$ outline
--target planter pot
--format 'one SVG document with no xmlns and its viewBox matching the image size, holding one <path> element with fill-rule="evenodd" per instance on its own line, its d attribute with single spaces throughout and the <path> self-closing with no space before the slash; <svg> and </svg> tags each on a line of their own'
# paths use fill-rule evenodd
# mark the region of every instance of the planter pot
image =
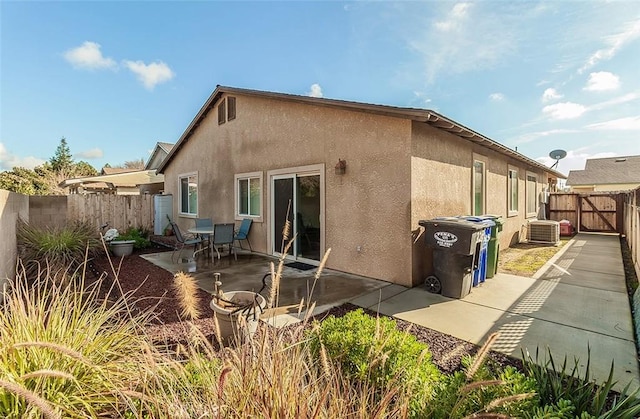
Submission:
<svg viewBox="0 0 640 419">
<path fill-rule="evenodd" d="M 132 254 L 135 242 L 134 240 L 115 240 L 110 242 L 110 248 L 114 256 L 120 257 L 127 256 Z"/>
<path fill-rule="evenodd" d="M 244 342 L 255 334 L 260 320 L 260 316 L 266 307 L 266 300 L 262 295 L 249 291 L 232 291 L 224 293 L 224 299 L 236 304 L 230 305 L 214 297 L 210 304 L 218 323 L 220 335 L 224 344 L 240 344 Z M 242 309 L 238 311 L 238 306 L 246 306 L 248 309 Z"/>
</svg>

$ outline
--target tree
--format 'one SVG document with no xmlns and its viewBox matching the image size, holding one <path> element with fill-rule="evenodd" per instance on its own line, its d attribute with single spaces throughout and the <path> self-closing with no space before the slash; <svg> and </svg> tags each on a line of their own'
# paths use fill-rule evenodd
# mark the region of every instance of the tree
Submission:
<svg viewBox="0 0 640 419">
<path fill-rule="evenodd" d="M 88 163 L 84 161 L 79 161 L 79 162 L 75 164 L 75 168 L 74 172 L 75 176 L 79 177 L 83 177 L 94 176 L 98 175 L 98 171 L 92 166 Z"/>
<path fill-rule="evenodd" d="M 124 166 L 124 168 L 131 169 L 143 170 L 145 166 L 145 162 L 142 158 L 138 160 L 129 161 L 125 161 Z"/>
<path fill-rule="evenodd" d="M 82 161 L 75 163 L 65 138 L 63 136 L 56 150 L 55 155 L 48 161 L 32 170 L 20 167 L 15 167 L 10 171 L 0 172 L 0 189 L 3 189 L 27 195 L 62 195 L 68 192 L 58 185 L 63 181 L 70 178 L 94 176 L 98 174 L 95 168 L 86 162 Z"/>
<path fill-rule="evenodd" d="M 73 159 L 65 137 L 62 137 L 53 157 L 49 161 L 50 164 L 53 171 L 58 172 L 64 171 L 70 168 L 73 164 Z"/>
<path fill-rule="evenodd" d="M 144 170 L 145 166 L 145 161 L 141 158 L 137 160 L 127 161 L 123 163 L 112 166 L 107 163 L 102 167 L 117 168 L 125 169 L 138 170 Z"/>
<path fill-rule="evenodd" d="M 26 195 L 46 195 L 50 193 L 50 186 L 45 177 L 33 170 L 20 167 L 15 167 L 10 171 L 0 172 L 0 189 L 3 189 Z"/>
</svg>

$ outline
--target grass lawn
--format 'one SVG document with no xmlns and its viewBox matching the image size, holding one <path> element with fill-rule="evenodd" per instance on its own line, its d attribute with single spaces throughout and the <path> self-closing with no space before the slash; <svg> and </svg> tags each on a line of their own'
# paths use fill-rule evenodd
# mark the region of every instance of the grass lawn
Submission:
<svg viewBox="0 0 640 419">
<path fill-rule="evenodd" d="M 550 259 L 568 243 L 571 237 L 563 237 L 558 245 L 553 245 L 537 243 L 519 243 L 511 247 L 500 252 L 498 263 L 498 271 L 515 275 L 531 277 Z"/>
</svg>

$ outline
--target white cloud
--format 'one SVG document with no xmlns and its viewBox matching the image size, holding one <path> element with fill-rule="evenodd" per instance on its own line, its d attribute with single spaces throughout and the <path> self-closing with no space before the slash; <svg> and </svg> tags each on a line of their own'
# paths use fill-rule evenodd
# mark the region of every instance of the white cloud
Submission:
<svg viewBox="0 0 640 419">
<path fill-rule="evenodd" d="M 579 117 L 587 111 L 587 108 L 584 106 L 576 103 L 570 102 L 563 102 L 555 104 L 546 106 L 542 109 L 543 113 L 547 115 L 552 119 L 562 120 L 567 119 L 574 119 Z"/>
<path fill-rule="evenodd" d="M 489 95 L 489 98 L 493 101 L 499 102 L 500 101 L 504 101 L 506 98 L 504 94 L 500 93 L 493 93 Z"/>
<path fill-rule="evenodd" d="M 316 83 L 315 83 L 310 86 L 310 90 L 307 94 L 308 96 L 313 97 L 319 98 L 323 97 L 323 94 L 322 89 L 320 85 Z"/>
<path fill-rule="evenodd" d="M 74 157 L 84 159 L 95 159 L 102 158 L 104 154 L 102 150 L 98 148 L 94 148 L 92 149 L 80 152 L 75 154 Z"/>
<path fill-rule="evenodd" d="M 7 150 L 3 143 L 0 143 L 0 170 L 11 170 L 15 167 L 23 167 L 28 169 L 32 169 L 45 163 L 47 161 L 42 159 L 31 156 L 25 157 L 19 157 L 12 154 Z"/>
<path fill-rule="evenodd" d="M 618 76 L 610 72 L 602 71 L 600 72 L 596 72 L 590 73 L 588 82 L 584 89 L 588 91 L 603 91 L 614 90 L 618 89 L 620 85 L 620 81 Z"/>
<path fill-rule="evenodd" d="M 76 68 L 93 70 L 98 69 L 117 69 L 117 64 L 113 59 L 103 56 L 101 50 L 100 44 L 93 42 L 85 41 L 81 46 L 67 50 L 64 54 L 65 59 Z"/>
<path fill-rule="evenodd" d="M 552 130 L 533 132 L 524 134 L 519 136 L 513 140 L 514 143 L 521 144 L 528 143 L 533 141 L 539 138 L 542 138 L 557 135 L 572 134 L 580 132 L 579 130 L 571 129 L 552 129 Z"/>
<path fill-rule="evenodd" d="M 592 105 L 589 108 L 589 110 L 600 110 L 621 104 L 629 102 L 638 100 L 640 97 L 640 92 L 632 92 L 619 97 Z"/>
<path fill-rule="evenodd" d="M 542 101 L 545 102 L 549 102 L 555 100 L 560 99 L 564 96 L 562 94 L 558 93 L 556 89 L 552 88 L 547 88 L 544 92 L 542 96 Z"/>
<path fill-rule="evenodd" d="M 607 45 L 607 47 L 600 49 L 591 55 L 587 61 L 578 71 L 580 74 L 604 60 L 608 60 L 612 58 L 627 44 L 640 36 L 640 19 L 628 23 L 626 29 L 619 33 L 612 36 L 605 37 L 604 41 Z"/>
<path fill-rule="evenodd" d="M 451 31 L 459 28 L 468 17 L 468 12 L 471 6 L 471 3 L 459 3 L 455 4 L 451 11 L 445 20 L 435 22 L 434 27 L 439 30 L 445 32 Z"/>
<path fill-rule="evenodd" d="M 470 72 L 494 67 L 507 60 L 514 51 L 519 38 L 514 33 L 518 16 L 503 14 L 499 15 L 491 9 L 487 10 L 479 3 L 469 3 L 463 2 L 450 7 L 439 17 L 434 20 L 421 22 L 421 25 L 406 33 L 408 47 L 419 56 L 422 61 L 426 82 L 431 85 L 442 73 L 453 74 Z M 445 6 L 449 3 L 437 3 Z M 437 7 L 432 9 L 437 13 Z"/>
<path fill-rule="evenodd" d="M 640 131 L 640 115 L 635 117 L 628 117 L 597 123 L 587 125 L 586 128 L 592 130 L 621 130 Z"/>
<path fill-rule="evenodd" d="M 147 89 L 152 90 L 157 85 L 171 80 L 176 75 L 165 62 L 159 61 L 151 63 L 147 65 L 142 61 L 132 61 L 126 60 L 122 62 L 128 69 L 134 73 Z"/>
</svg>

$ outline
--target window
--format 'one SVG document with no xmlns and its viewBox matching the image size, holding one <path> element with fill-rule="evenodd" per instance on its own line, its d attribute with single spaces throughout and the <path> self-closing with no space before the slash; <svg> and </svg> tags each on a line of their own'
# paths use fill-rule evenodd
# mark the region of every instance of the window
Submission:
<svg viewBox="0 0 640 419">
<path fill-rule="evenodd" d="M 180 215 L 186 215 L 193 216 L 197 215 L 198 187 L 196 174 L 180 175 Z"/>
<path fill-rule="evenodd" d="M 485 199 L 484 195 L 485 187 L 485 162 L 478 160 L 474 160 L 473 169 L 473 215 L 481 215 L 485 213 Z"/>
<path fill-rule="evenodd" d="M 236 216 L 240 218 L 245 217 L 253 217 L 260 218 L 262 213 L 262 184 L 263 180 L 262 176 L 262 172 L 256 172 L 244 174 L 236 175 Z"/>
<path fill-rule="evenodd" d="M 227 120 L 230 121 L 235 119 L 236 117 L 236 98 L 231 96 L 227 98 L 227 105 L 228 109 L 227 110 Z"/>
<path fill-rule="evenodd" d="M 219 104 L 218 107 L 218 124 L 220 125 L 225 123 L 226 121 L 226 100 L 222 99 Z"/>
<path fill-rule="evenodd" d="M 538 207 L 537 196 L 537 177 L 535 174 L 527 173 L 526 180 L 526 211 L 528 216 L 537 214 Z"/>
<path fill-rule="evenodd" d="M 509 215 L 517 215 L 518 211 L 518 201 L 519 197 L 518 192 L 518 171 L 514 169 L 508 169 L 508 211 Z"/>
</svg>

